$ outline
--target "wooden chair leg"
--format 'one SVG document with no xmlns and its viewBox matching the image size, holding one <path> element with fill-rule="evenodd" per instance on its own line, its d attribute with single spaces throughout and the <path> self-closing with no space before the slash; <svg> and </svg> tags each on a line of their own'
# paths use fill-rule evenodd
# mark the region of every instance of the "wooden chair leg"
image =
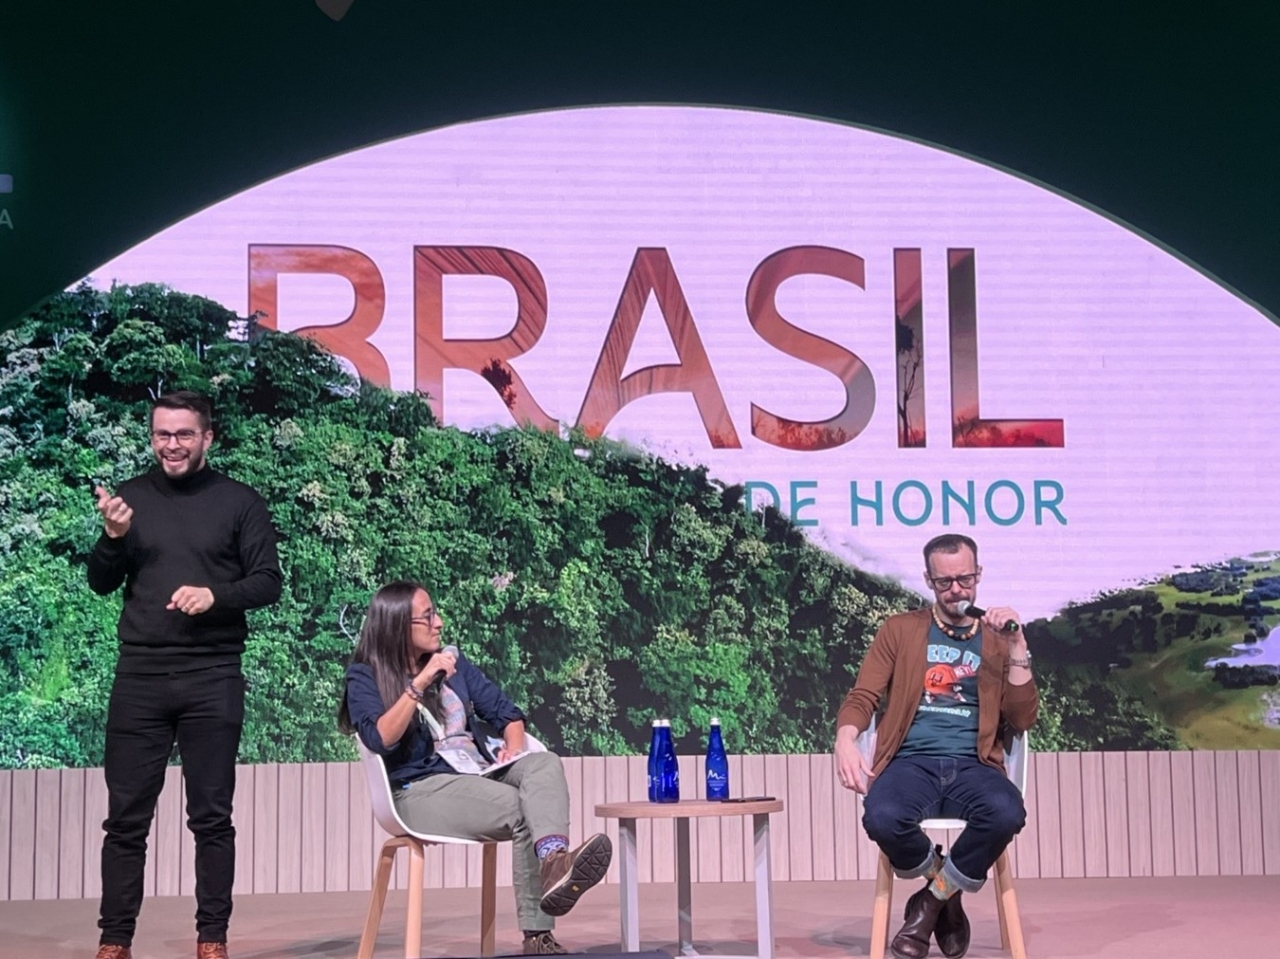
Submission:
<svg viewBox="0 0 1280 959">
<path fill-rule="evenodd" d="M 894 875 L 886 856 L 882 852 L 878 854 L 878 861 L 869 950 L 869 959 L 884 959 L 888 941 L 888 931 L 892 902 Z"/>
<path fill-rule="evenodd" d="M 482 851 L 482 878 L 480 926 L 481 957 L 492 957 L 495 953 L 496 903 L 496 880 L 497 844 L 493 842 L 484 843 Z"/>
<path fill-rule="evenodd" d="M 421 842 L 411 841 L 408 883 L 408 898 L 405 931 L 405 959 L 419 959 L 421 952 L 421 934 L 423 899 L 424 859 L 424 846 Z"/>
<path fill-rule="evenodd" d="M 1001 921 L 1002 945 L 1011 952 L 1014 959 L 1026 959 L 1026 952 L 1009 857 L 1007 851 L 1001 854 L 995 866 L 995 875 L 998 911 Z"/>
<path fill-rule="evenodd" d="M 369 907 L 358 950 L 358 959 L 371 959 L 375 945 L 379 926 L 389 885 L 391 870 L 394 864 L 396 854 L 403 840 L 391 839 L 383 844 L 378 856 Z"/>
</svg>

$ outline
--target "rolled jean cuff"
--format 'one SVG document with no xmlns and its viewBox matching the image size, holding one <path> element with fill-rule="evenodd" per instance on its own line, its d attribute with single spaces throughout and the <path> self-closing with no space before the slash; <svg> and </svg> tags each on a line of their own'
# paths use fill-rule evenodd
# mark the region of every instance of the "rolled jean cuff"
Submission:
<svg viewBox="0 0 1280 959">
<path fill-rule="evenodd" d="M 900 869 L 893 866 L 893 871 L 896 877 L 902 879 L 911 879 L 918 878 L 936 870 L 938 866 L 937 853 L 931 848 L 923 862 L 916 867 L 908 869 Z"/>
<path fill-rule="evenodd" d="M 979 891 L 985 883 L 985 877 L 976 880 L 963 875 L 954 865 L 950 856 L 947 856 L 942 865 L 940 875 L 946 884 L 962 891 L 972 893 Z"/>
</svg>

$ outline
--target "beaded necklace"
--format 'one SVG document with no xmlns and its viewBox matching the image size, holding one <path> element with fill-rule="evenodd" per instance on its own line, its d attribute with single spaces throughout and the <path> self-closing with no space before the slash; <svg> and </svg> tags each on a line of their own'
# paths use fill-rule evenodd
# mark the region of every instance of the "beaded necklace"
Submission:
<svg viewBox="0 0 1280 959">
<path fill-rule="evenodd" d="M 963 642 L 967 642 L 976 636 L 980 630 L 980 621 L 974 620 L 969 627 L 953 627 L 943 622 L 938 613 L 936 603 L 931 608 L 934 622 L 941 631 L 950 638 Z M 964 633 L 956 631 L 965 629 Z"/>
</svg>

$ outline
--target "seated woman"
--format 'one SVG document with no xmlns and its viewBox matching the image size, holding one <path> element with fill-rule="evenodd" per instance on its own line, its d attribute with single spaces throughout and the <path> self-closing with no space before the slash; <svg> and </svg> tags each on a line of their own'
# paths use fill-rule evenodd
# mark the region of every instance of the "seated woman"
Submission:
<svg viewBox="0 0 1280 959">
<path fill-rule="evenodd" d="M 372 599 L 346 676 L 347 688 L 338 721 L 345 732 L 355 732 L 368 749 L 384 757 L 399 817 L 415 831 L 477 840 L 513 842 L 513 881 L 525 955 L 565 953 L 552 934 L 555 917 L 569 912 L 583 892 L 604 878 L 613 851 L 607 835 L 595 834 L 575 850 L 568 851 L 569 795 L 561 761 L 553 752 L 525 752 L 525 716 L 492 681 L 464 657 L 441 649 L 442 620 L 425 588 L 413 582 L 394 582 L 379 589 Z M 475 718 L 492 725 L 505 742 L 493 758 L 499 763 L 519 756 L 514 763 L 487 776 L 457 773 L 436 747 L 461 749 L 482 768 L 490 764 Z"/>
</svg>

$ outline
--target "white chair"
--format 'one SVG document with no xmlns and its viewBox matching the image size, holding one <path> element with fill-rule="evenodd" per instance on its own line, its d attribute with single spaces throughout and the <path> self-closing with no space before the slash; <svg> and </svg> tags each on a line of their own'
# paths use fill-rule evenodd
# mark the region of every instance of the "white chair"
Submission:
<svg viewBox="0 0 1280 959">
<path fill-rule="evenodd" d="M 371 959 L 396 854 L 402 846 L 410 851 L 408 901 L 405 931 L 405 959 L 417 959 L 420 955 L 423 893 L 424 848 L 431 845 L 479 845 L 483 846 L 480 927 L 481 956 L 490 957 L 495 953 L 496 879 L 497 843 L 417 833 L 407 827 L 395 810 L 390 785 L 382 758 L 368 750 L 356 736 L 356 744 L 369 787 L 372 811 L 379 826 L 390 835 L 379 852 L 369 908 L 359 946 L 358 959 Z"/>
<path fill-rule="evenodd" d="M 1002 948 L 1010 952 L 1015 959 L 1027 958 L 1009 857 L 1007 848 L 995 863 L 993 869 Z M 895 875 L 886 856 L 879 852 L 868 959 L 884 959 L 887 945 Z M 1027 733 L 1023 732 L 1006 741 L 1006 771 L 1021 793 L 1025 794 L 1029 747 Z M 962 830 L 966 824 L 962 819 L 932 818 L 922 821 L 921 827 L 926 830 Z M 875 720 L 859 739 L 859 746 L 870 761 L 875 749 Z"/>
</svg>

